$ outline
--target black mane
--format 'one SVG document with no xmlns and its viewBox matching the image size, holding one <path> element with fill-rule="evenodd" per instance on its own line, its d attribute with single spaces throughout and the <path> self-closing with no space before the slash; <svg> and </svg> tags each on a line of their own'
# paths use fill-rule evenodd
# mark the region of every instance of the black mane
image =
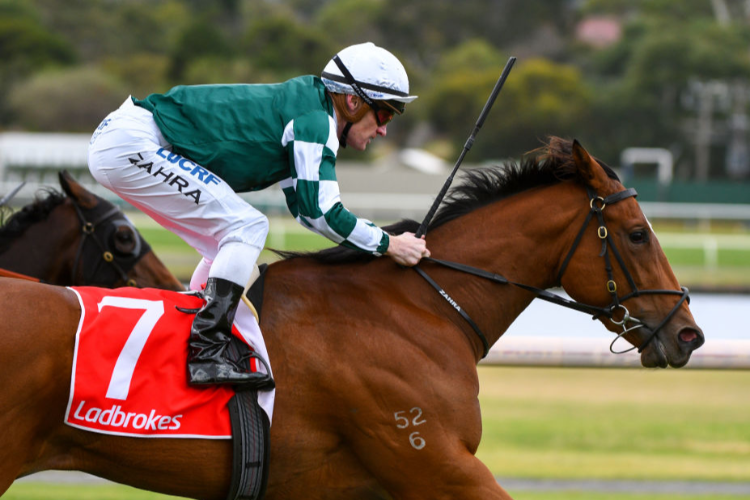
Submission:
<svg viewBox="0 0 750 500">
<path fill-rule="evenodd" d="M 572 141 L 553 137 L 547 146 L 535 151 L 538 155 L 525 157 L 520 163 L 511 161 L 499 166 L 472 169 L 461 172 L 461 182 L 451 188 L 436 215 L 428 226 L 428 231 L 486 205 L 536 187 L 551 185 L 574 177 L 576 170 L 572 156 Z M 338 246 L 315 252 L 295 252 L 275 251 L 283 258 L 308 257 L 323 263 L 336 263 L 367 262 L 376 258 L 370 254 L 341 246 Z M 416 232 L 420 224 L 415 221 L 406 219 L 382 228 L 390 234 L 400 234 L 406 232 Z M 610 178 L 617 179 L 615 172 L 603 162 L 597 160 Z"/>
<path fill-rule="evenodd" d="M 46 196 L 42 197 L 37 196 L 34 202 L 25 206 L 20 210 L 12 214 L 7 221 L 1 221 L 3 226 L 0 226 L 0 252 L 5 251 L 15 238 L 21 235 L 28 227 L 46 219 L 51 211 L 61 204 L 67 196 L 53 189 L 45 189 Z"/>
</svg>

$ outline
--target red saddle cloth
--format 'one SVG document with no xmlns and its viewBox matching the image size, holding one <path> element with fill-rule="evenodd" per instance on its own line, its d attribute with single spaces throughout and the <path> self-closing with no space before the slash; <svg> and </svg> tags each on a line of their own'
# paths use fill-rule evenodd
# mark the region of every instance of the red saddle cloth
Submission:
<svg viewBox="0 0 750 500">
<path fill-rule="evenodd" d="M 76 337 L 70 395 L 65 421 L 68 425 L 96 432 L 137 437 L 231 439 L 231 429 L 227 403 L 235 392 L 228 386 L 190 387 L 187 383 L 186 361 L 190 328 L 194 315 L 178 311 L 176 307 L 198 309 L 204 301 L 192 295 L 154 289 L 121 288 L 113 290 L 89 287 L 70 288 L 79 296 L 82 313 Z M 245 343 L 235 326 L 233 333 Z M 253 358 L 251 366 L 254 371 L 258 369 Z"/>
</svg>

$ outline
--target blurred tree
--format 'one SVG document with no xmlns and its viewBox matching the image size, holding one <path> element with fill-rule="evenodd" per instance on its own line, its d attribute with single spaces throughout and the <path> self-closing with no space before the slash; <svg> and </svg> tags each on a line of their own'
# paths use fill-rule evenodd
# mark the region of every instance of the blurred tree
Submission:
<svg viewBox="0 0 750 500">
<path fill-rule="evenodd" d="M 580 9 L 583 15 L 594 14 L 609 14 L 635 16 L 645 19 L 662 19 L 683 20 L 704 18 L 713 16 L 712 0 L 586 0 Z"/>
<path fill-rule="evenodd" d="M 153 52 L 163 54 L 167 53 L 176 38 L 175 34 L 182 30 L 190 18 L 190 14 L 183 0 L 132 0 L 120 2 L 93 0 L 67 0 L 63 9 L 58 0 L 27 0 L 35 5 L 45 27 L 49 31 L 63 37 L 71 43 L 85 63 L 97 62 L 105 57 L 126 56 L 134 52 Z"/>
<path fill-rule="evenodd" d="M 26 3 L 15 0 L 0 0 L 0 127 L 11 123 L 12 116 L 7 97 L 13 85 L 34 72 L 50 66 L 66 66 L 75 63 L 76 55 L 72 46 L 63 38 L 50 33 L 42 26 L 37 12 Z"/>
<path fill-rule="evenodd" d="M 750 78 L 750 60 L 747 49 L 750 44 L 750 29 L 742 24 L 720 25 L 712 19 L 709 3 L 685 2 L 678 18 L 669 18 L 655 5 L 648 4 L 652 14 L 649 18 L 636 17 L 626 25 L 625 35 L 620 42 L 591 56 L 591 68 L 598 74 L 597 93 L 592 120 L 601 137 L 608 137 L 607 144 L 594 144 L 598 151 L 621 150 L 627 147 L 669 147 L 682 164 L 682 171 L 686 169 L 696 175 L 696 160 L 703 177 L 709 169 L 709 149 L 729 140 L 727 136 L 722 139 L 717 131 L 727 128 L 721 126 L 711 131 L 711 121 L 716 118 L 727 120 L 710 101 L 715 98 L 696 94 L 696 84 L 700 87 L 709 82 L 731 82 Z M 723 166 L 723 154 L 713 156 L 714 170 Z M 662 0 L 662 4 L 669 4 L 671 0 Z M 695 146 L 702 142 L 702 149 Z M 706 111 L 707 104 L 712 110 Z"/>
<path fill-rule="evenodd" d="M 315 25 L 323 32 L 340 48 L 359 43 L 369 41 L 381 46 L 387 46 L 387 42 L 378 28 L 377 20 L 385 16 L 384 7 L 384 2 L 380 0 L 364 2 L 360 0 L 332 0 L 319 10 L 315 17 Z"/>
<path fill-rule="evenodd" d="M 19 124 L 27 130 L 36 131 L 53 131 L 92 132 L 105 116 L 119 106 L 128 95 L 122 84 L 95 67 L 81 67 L 76 69 L 50 71 L 39 73 L 12 89 L 9 100 Z"/>
<path fill-rule="evenodd" d="M 144 97 L 152 93 L 166 92 L 171 86 L 167 76 L 171 61 L 168 56 L 146 52 L 137 52 L 125 57 L 107 57 L 101 63 L 101 69 L 123 83 L 127 88 L 128 93 L 137 97 Z"/>
<path fill-rule="evenodd" d="M 384 3 L 381 16 L 377 19 L 379 29 L 388 46 L 408 56 L 416 66 L 431 67 L 437 63 L 442 53 L 468 40 L 478 38 L 484 39 L 496 47 L 523 47 L 541 28 L 549 28 L 559 32 L 561 36 L 572 26 L 572 17 L 568 14 L 570 7 L 568 3 L 555 0 L 467 0 L 456 2 L 452 0 L 413 0 L 406 2 L 399 0 L 380 0 Z"/>
<path fill-rule="evenodd" d="M 171 62 L 168 76 L 175 83 L 179 83 L 183 77 L 186 69 L 192 60 L 208 56 L 220 59 L 231 59 L 236 53 L 234 48 L 225 37 L 219 27 L 203 19 L 194 19 L 181 33 L 171 54 Z"/>
<path fill-rule="evenodd" d="M 540 58 L 517 63 L 483 128 L 482 138 L 477 140 L 472 149 L 472 161 L 496 158 L 517 157 L 539 146 L 542 139 L 548 135 L 575 136 L 582 128 L 590 109 L 591 96 L 578 70 L 571 66 L 561 65 Z M 502 64 L 488 64 L 494 59 L 485 55 L 488 66 L 478 65 L 471 69 L 465 68 L 438 79 L 429 97 L 430 120 L 437 132 L 446 134 L 453 139 L 456 155 L 471 131 L 501 71 Z"/>
<path fill-rule="evenodd" d="M 314 74 L 319 75 L 326 63 L 339 48 L 322 32 L 313 27 L 309 27 L 289 17 L 278 15 L 268 19 L 256 20 L 249 26 L 243 45 L 244 54 L 251 62 L 253 66 L 261 70 L 273 71 L 283 80 L 303 74 Z"/>
<path fill-rule="evenodd" d="M 26 72 L 50 64 L 70 65 L 76 60 L 75 53 L 71 46 L 62 38 L 47 32 L 43 27 L 33 20 L 26 18 L 21 19 L 3 16 L 0 20 L 0 66 L 5 67 L 12 67 L 16 71 Z"/>
<path fill-rule="evenodd" d="M 274 72 L 258 70 L 251 65 L 249 61 L 241 59 L 219 59 L 211 57 L 204 57 L 193 60 L 188 67 L 181 83 L 186 84 L 234 83 L 277 83 L 277 76 Z"/>
<path fill-rule="evenodd" d="M 557 64 L 544 59 L 531 59 L 520 63 L 514 70 L 513 78 L 509 78 L 503 91 L 502 100 L 498 99 L 499 108 L 492 120 L 486 120 L 487 135 L 494 136 L 481 147 L 484 156 L 491 158 L 510 156 L 517 157 L 540 146 L 542 140 L 551 134 L 570 138 L 579 136 L 585 129 L 585 124 L 590 112 L 592 101 L 592 92 L 578 69 L 570 65 Z M 489 95 L 489 90 L 485 90 L 484 95 Z M 495 69 L 495 80 L 499 74 Z"/>
<path fill-rule="evenodd" d="M 489 93 L 483 97 L 481 89 L 486 87 L 489 75 L 496 74 L 495 81 L 504 63 L 501 54 L 485 41 L 480 39 L 475 39 L 467 42 L 446 53 L 438 63 L 432 78 L 432 87 L 427 93 L 420 107 L 426 109 L 427 118 L 438 133 L 447 134 L 460 141 L 460 130 L 468 136 Z M 456 142 L 457 147 L 462 147 L 463 143 Z M 490 91 L 495 82 L 489 86 Z"/>
</svg>

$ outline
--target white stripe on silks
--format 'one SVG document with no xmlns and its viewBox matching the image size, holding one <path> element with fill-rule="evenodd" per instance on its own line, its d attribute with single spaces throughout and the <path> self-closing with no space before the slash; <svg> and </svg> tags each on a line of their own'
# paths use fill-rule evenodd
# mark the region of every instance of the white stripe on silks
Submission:
<svg viewBox="0 0 750 500">
<path fill-rule="evenodd" d="M 286 125 L 282 136 L 281 143 L 282 147 L 286 147 L 289 142 L 294 141 L 294 119 Z"/>
<path fill-rule="evenodd" d="M 370 251 L 375 252 L 380 244 L 383 232 L 380 228 L 369 225 L 369 221 L 365 219 L 357 219 L 357 222 L 352 232 L 348 235 L 347 240 L 358 247 Z"/>
<path fill-rule="evenodd" d="M 295 167 L 297 171 L 297 178 L 310 181 L 318 181 L 320 176 L 320 167 L 322 160 L 324 145 L 320 144 L 295 140 L 294 145 L 294 157 Z"/>
<path fill-rule="evenodd" d="M 329 116 L 329 133 L 327 141 L 325 146 L 333 152 L 334 156 L 336 156 L 338 151 L 339 146 L 339 142 L 337 132 L 337 126 L 336 122 L 333 117 Z"/>
<path fill-rule="evenodd" d="M 305 220 L 312 227 L 311 229 L 318 234 L 327 238 L 337 244 L 339 244 L 346 239 L 331 229 L 324 217 L 314 218 L 315 219 L 305 216 L 300 216 L 300 218 Z M 310 229 L 308 225 L 302 224 L 304 225 Z"/>
<path fill-rule="evenodd" d="M 334 181 L 320 181 L 319 185 L 318 204 L 323 214 L 327 213 L 335 204 L 340 202 L 340 191 L 338 182 Z"/>
<path fill-rule="evenodd" d="M 279 185 L 281 189 L 290 188 L 295 188 L 295 184 L 293 179 L 294 178 L 290 177 L 279 182 Z"/>
</svg>

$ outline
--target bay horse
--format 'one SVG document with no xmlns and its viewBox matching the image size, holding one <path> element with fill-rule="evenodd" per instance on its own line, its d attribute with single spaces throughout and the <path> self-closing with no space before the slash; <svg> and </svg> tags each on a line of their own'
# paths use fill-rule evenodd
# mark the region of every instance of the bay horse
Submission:
<svg viewBox="0 0 750 500">
<path fill-rule="evenodd" d="M 640 349 L 643 367 L 683 367 L 705 338 L 690 313 L 686 289 L 681 289 L 651 227 L 630 190 L 625 190 L 612 170 L 593 158 L 579 143 L 552 138 L 542 154 L 500 167 L 466 172 L 464 182 L 454 188 L 427 230 L 433 258 L 418 265 L 424 275 L 390 261 L 339 248 L 289 257 L 268 266 L 261 323 L 278 388 L 272 426 L 267 499 L 511 499 L 476 455 L 482 432 L 477 363 L 536 296 L 548 300 L 545 289 L 561 285 L 574 300 L 567 303 L 597 317 L 608 329 Z M 231 475 L 231 440 L 145 439 L 91 433 L 62 424 L 71 376 L 73 345 L 81 312 L 74 294 L 66 288 L 0 279 L 0 297 L 4 327 L 0 342 L 4 361 L 0 367 L 0 493 L 18 477 L 48 469 L 79 470 L 142 489 L 197 499 L 225 499 Z M 391 232 L 417 229 L 417 222 L 407 221 L 391 226 Z M 434 291 L 424 276 L 440 285 L 442 293 Z"/>
<path fill-rule="evenodd" d="M 60 171 L 59 180 L 64 193 L 52 190 L 15 213 L 0 227 L 0 276 L 34 279 L 56 285 L 87 285 L 111 288 L 122 286 L 152 287 L 183 291 L 184 286 L 172 275 L 121 210 L 111 203 L 85 189 L 67 171 Z"/>
</svg>

